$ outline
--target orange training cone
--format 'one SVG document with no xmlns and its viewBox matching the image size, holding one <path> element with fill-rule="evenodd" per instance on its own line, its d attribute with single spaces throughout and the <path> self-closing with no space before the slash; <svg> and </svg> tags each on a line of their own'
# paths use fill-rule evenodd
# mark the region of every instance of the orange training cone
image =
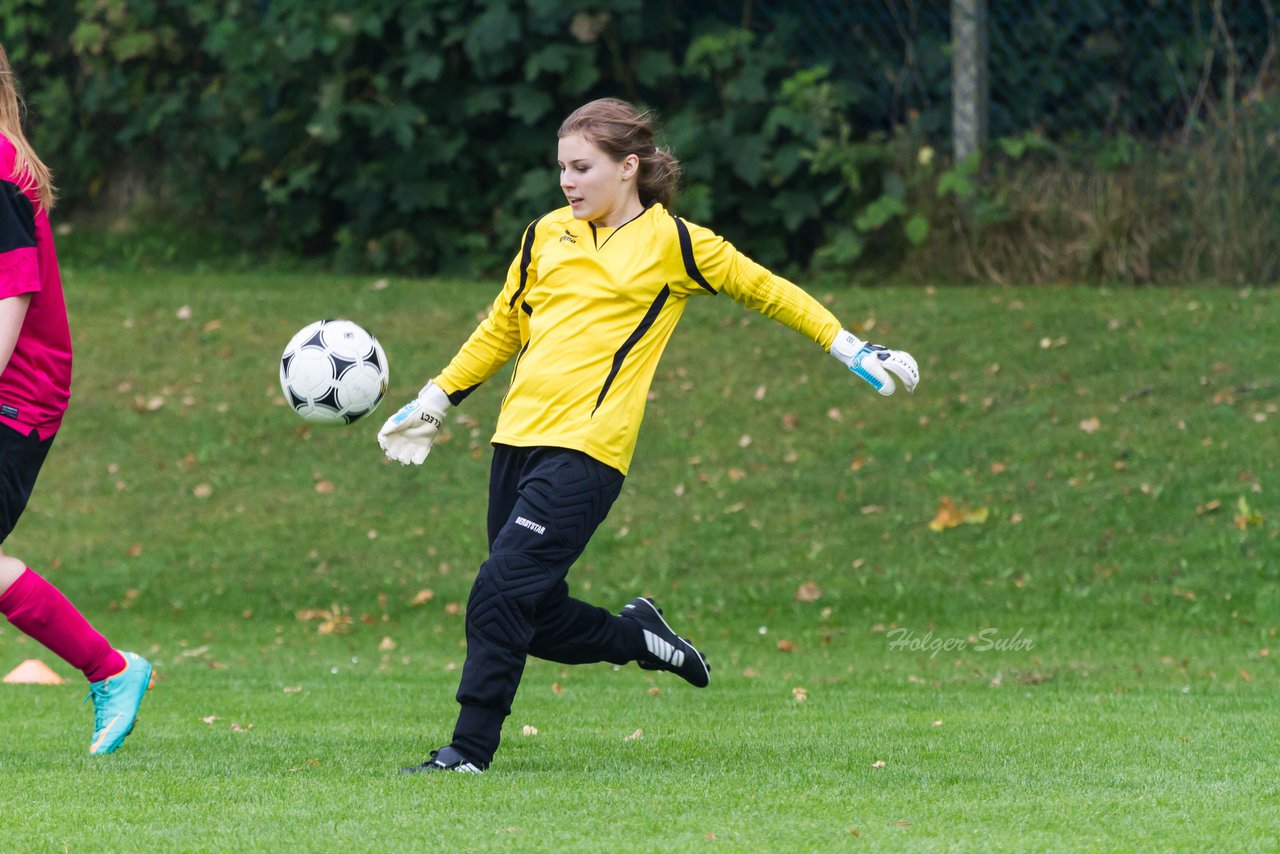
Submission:
<svg viewBox="0 0 1280 854">
<path fill-rule="evenodd" d="M 62 684 L 63 680 L 60 676 L 40 660 L 36 659 L 29 659 L 24 661 L 3 677 L 3 682 L 11 684 L 40 684 L 55 685 Z"/>
</svg>

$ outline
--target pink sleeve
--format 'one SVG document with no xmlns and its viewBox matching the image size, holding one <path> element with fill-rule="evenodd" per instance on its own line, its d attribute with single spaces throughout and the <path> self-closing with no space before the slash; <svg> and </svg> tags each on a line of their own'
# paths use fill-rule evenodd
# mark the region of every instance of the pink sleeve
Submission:
<svg viewBox="0 0 1280 854">
<path fill-rule="evenodd" d="M 0 180 L 0 299 L 41 290 L 36 240 L 35 209 L 31 201 L 19 186 L 11 180 Z"/>
</svg>

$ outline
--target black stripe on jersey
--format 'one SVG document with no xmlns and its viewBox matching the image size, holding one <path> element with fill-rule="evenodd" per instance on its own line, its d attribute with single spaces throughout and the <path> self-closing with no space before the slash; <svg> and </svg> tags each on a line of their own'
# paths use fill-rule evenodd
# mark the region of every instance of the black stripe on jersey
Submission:
<svg viewBox="0 0 1280 854">
<path fill-rule="evenodd" d="M 468 388 L 464 389 L 448 394 L 447 397 L 451 404 L 455 406 L 460 404 L 473 392 L 481 385 L 477 383 Z"/>
<path fill-rule="evenodd" d="M 8 181 L 0 181 L 0 253 L 23 248 L 32 248 L 36 246 L 35 222 L 35 210 L 30 200 L 16 183 Z"/>
<path fill-rule="evenodd" d="M 708 283 L 699 270 L 694 257 L 691 238 L 687 227 L 680 218 L 672 215 L 678 234 L 682 256 L 686 272 L 692 280 L 712 294 L 717 294 L 716 290 Z"/>
<path fill-rule="evenodd" d="M 598 237 L 597 228 L 594 222 L 588 222 L 592 232 L 593 242 L 597 250 L 603 249 L 616 233 L 630 223 L 640 218 L 648 208 L 646 207 L 644 210 L 621 225 L 615 227 L 603 243 L 598 243 Z"/>
<path fill-rule="evenodd" d="M 670 293 L 669 285 L 665 285 L 655 299 L 638 325 L 614 355 L 612 366 L 592 411 L 592 417 L 602 403 L 624 360 L 629 353 L 653 324 L 658 316 Z"/>
<path fill-rule="evenodd" d="M 509 307 L 514 307 L 525 288 L 527 283 L 528 269 L 530 263 L 537 225 L 545 214 L 536 219 L 527 227 L 522 247 L 519 288 L 509 302 Z"/>
<path fill-rule="evenodd" d="M 468 388 L 448 395 L 450 402 L 454 405 L 458 405 L 477 388 L 481 385 L 478 383 Z M 528 348 L 528 343 L 526 343 L 516 356 L 511 381 L 514 384 L 515 372 L 519 364 L 520 358 Z M 534 310 L 525 302 L 521 302 L 520 307 L 527 315 L 531 316 Z"/>
<path fill-rule="evenodd" d="M 520 363 L 531 342 L 530 339 L 515 356 L 511 377 L 508 386 L 508 390 L 503 399 L 503 405 L 505 405 L 506 397 L 510 393 L 510 389 L 514 386 Z"/>
</svg>

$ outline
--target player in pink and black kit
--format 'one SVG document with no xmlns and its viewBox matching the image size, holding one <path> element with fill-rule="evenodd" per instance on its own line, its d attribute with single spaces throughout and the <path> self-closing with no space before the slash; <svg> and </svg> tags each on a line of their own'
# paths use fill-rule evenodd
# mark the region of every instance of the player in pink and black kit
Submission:
<svg viewBox="0 0 1280 854">
<path fill-rule="evenodd" d="M 22 131 L 20 101 L 6 52 L 0 45 L 0 547 L 12 531 L 24 509 L 60 424 L 70 396 L 72 352 L 67 315 L 48 214 L 55 198 L 50 173 L 31 147 Z M 86 675 L 94 702 L 95 724 L 89 752 L 100 755 L 115 751 L 134 727 L 139 705 L 152 680 L 152 666 L 138 654 L 117 651 L 52 584 L 0 548 L 0 615 Z"/>
</svg>

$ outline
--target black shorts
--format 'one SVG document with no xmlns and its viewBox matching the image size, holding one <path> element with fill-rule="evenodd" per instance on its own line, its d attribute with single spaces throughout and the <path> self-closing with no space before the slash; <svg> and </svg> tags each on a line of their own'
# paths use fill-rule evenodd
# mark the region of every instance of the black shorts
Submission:
<svg viewBox="0 0 1280 854">
<path fill-rule="evenodd" d="M 6 424 L 0 424 L 0 544 L 6 539 L 16 525 L 27 504 L 40 470 L 54 440 L 54 435 L 41 442 L 35 429 L 27 436 Z"/>
</svg>

